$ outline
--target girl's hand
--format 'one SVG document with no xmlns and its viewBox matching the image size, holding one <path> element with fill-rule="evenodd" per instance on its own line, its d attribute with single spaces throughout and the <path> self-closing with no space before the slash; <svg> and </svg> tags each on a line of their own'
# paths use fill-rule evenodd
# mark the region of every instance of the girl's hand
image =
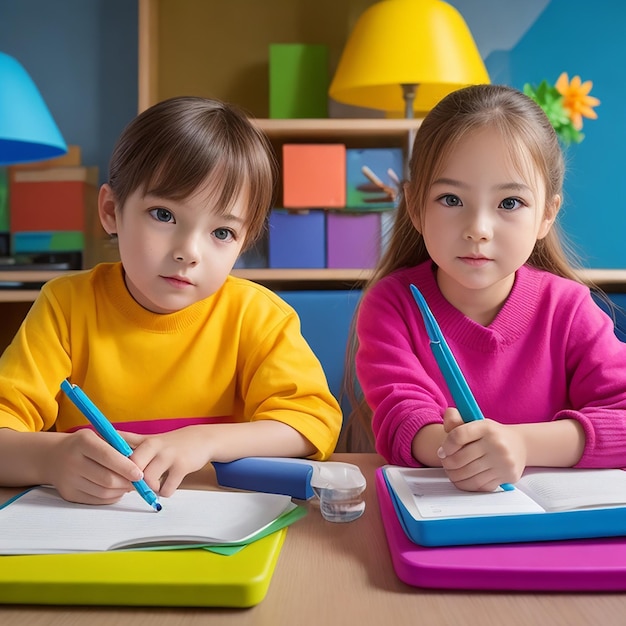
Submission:
<svg viewBox="0 0 626 626">
<path fill-rule="evenodd" d="M 55 443 L 48 448 L 45 461 L 48 468 L 47 473 L 50 482 L 65 500 L 87 504 L 110 504 L 116 502 L 126 493 L 134 489 L 132 482 L 142 479 L 142 471 L 135 463 L 118 452 L 91 430 L 83 429 L 76 432 L 57 436 Z"/>
<path fill-rule="evenodd" d="M 131 459 L 144 471 L 144 478 L 148 484 L 155 492 L 164 497 L 169 497 L 175 492 L 186 475 L 201 469 L 211 460 L 206 437 L 202 437 L 197 427 L 191 426 L 156 435 L 143 435 L 127 432 L 121 433 L 124 438 L 134 450 Z"/>
<path fill-rule="evenodd" d="M 437 453 L 449 478 L 458 488 L 469 491 L 494 491 L 501 483 L 515 483 L 521 476 L 526 464 L 526 451 L 524 442 L 517 430 L 489 419 L 480 420 L 463 423 L 457 408 L 448 408 L 444 414 L 444 429 L 447 435 Z"/>
</svg>

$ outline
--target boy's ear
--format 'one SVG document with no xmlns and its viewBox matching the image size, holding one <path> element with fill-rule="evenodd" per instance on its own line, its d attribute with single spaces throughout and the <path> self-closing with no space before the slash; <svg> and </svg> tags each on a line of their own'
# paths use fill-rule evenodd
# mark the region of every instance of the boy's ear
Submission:
<svg viewBox="0 0 626 626">
<path fill-rule="evenodd" d="M 542 221 L 538 234 L 538 239 L 542 239 L 546 237 L 555 221 L 562 202 L 561 196 L 557 194 L 550 202 L 547 202 Z"/>
<path fill-rule="evenodd" d="M 117 217 L 116 212 L 117 202 L 113 193 L 109 185 L 104 183 L 99 190 L 98 203 L 98 212 L 101 223 L 105 231 L 111 236 L 115 235 L 117 232 Z"/>
</svg>

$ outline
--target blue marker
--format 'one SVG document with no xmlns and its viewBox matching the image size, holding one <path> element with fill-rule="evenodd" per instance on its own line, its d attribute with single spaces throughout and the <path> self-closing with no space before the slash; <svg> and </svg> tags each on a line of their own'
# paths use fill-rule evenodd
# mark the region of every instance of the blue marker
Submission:
<svg viewBox="0 0 626 626">
<path fill-rule="evenodd" d="M 129 457 L 134 452 L 128 444 L 120 435 L 104 415 L 78 386 L 72 384 L 66 379 L 61 384 L 61 388 L 87 419 L 91 424 L 96 432 L 110 445 L 124 456 Z M 157 511 L 161 511 L 162 507 L 156 494 L 143 479 L 132 483 L 139 494 L 145 501 Z"/>
<path fill-rule="evenodd" d="M 446 342 L 442 332 L 434 316 L 430 310 L 423 296 L 414 284 L 410 285 L 412 294 L 422 315 L 430 342 L 430 346 L 459 412 L 464 422 L 484 419 L 484 416 L 473 395 L 452 352 Z M 504 482 L 500 487 L 507 492 L 514 489 L 513 485 Z"/>
</svg>

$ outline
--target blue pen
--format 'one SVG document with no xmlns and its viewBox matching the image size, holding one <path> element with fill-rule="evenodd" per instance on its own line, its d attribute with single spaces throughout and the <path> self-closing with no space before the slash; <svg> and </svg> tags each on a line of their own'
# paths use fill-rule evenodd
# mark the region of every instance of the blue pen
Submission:
<svg viewBox="0 0 626 626">
<path fill-rule="evenodd" d="M 451 351 L 435 318 L 429 308 L 422 294 L 414 284 L 410 285 L 412 294 L 422 315 L 430 342 L 430 346 L 459 412 L 464 422 L 484 419 L 484 416 L 474 397 L 460 368 Z M 513 485 L 504 482 L 500 487 L 507 492 L 514 489 Z"/>
<path fill-rule="evenodd" d="M 91 424 L 96 432 L 110 445 L 124 456 L 128 457 L 134 452 L 129 445 L 120 435 L 104 415 L 81 389 L 76 385 L 72 384 L 66 379 L 61 384 L 61 388 L 87 419 Z M 157 511 L 161 511 L 162 507 L 156 494 L 143 479 L 132 483 L 139 494 L 145 501 Z"/>
</svg>

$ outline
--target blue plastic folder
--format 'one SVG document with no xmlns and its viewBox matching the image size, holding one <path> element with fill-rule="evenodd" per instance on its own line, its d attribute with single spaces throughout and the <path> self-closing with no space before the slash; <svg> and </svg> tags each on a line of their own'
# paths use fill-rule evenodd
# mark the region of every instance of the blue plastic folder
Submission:
<svg viewBox="0 0 626 626">
<path fill-rule="evenodd" d="M 384 466 L 382 473 L 400 523 L 407 537 L 414 543 L 422 546 L 433 547 L 494 544 L 626 536 L 626 492 L 622 496 L 622 504 L 553 511 L 544 510 L 531 513 L 478 514 L 479 508 L 473 507 L 465 513 L 454 516 L 426 517 L 417 514 L 413 501 L 423 498 L 427 490 L 420 491 L 420 475 L 445 479 L 445 472 L 437 468 L 401 468 L 394 466 Z M 500 499 L 518 497 L 521 491 L 517 488 L 514 492 L 486 494 L 458 491 L 458 497 L 471 498 L 492 495 Z M 580 469 L 567 469 L 569 475 L 575 478 Z M 611 470 L 588 470 L 597 473 L 598 480 L 602 480 L 602 472 Z M 398 478 L 404 473 L 410 478 L 406 484 Z M 446 504 L 453 503 L 455 495 L 446 496 Z"/>
</svg>

